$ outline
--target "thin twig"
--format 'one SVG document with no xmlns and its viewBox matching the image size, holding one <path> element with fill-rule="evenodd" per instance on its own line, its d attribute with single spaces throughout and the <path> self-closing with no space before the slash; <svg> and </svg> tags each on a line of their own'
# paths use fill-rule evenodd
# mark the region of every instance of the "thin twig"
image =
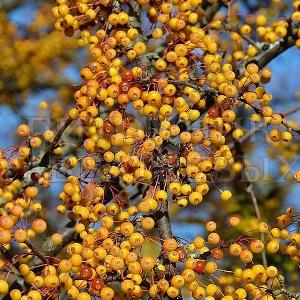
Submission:
<svg viewBox="0 0 300 300">
<path fill-rule="evenodd" d="M 259 108 L 252 104 L 247 103 L 243 98 L 244 97 L 240 97 L 238 100 L 242 102 L 247 105 L 248 105 L 253 109 L 255 113 L 261 115 L 263 118 L 263 113 L 262 109 Z M 285 127 L 288 131 L 296 133 L 300 135 L 300 129 L 295 129 L 289 126 L 289 125 L 284 118 L 281 122 L 281 125 Z M 299 106 L 296 106 L 296 107 L 292 109 L 292 113 L 298 110 L 299 108 Z M 278 113 L 284 116 L 283 117 L 287 115 L 288 114 L 284 114 Z"/>
<path fill-rule="evenodd" d="M 27 245 L 30 250 L 31 248 L 32 253 L 42 261 L 43 261 L 43 262 L 48 264 L 49 263 L 47 258 L 41 253 L 36 249 L 30 241 L 26 241 L 26 245 Z"/>
<path fill-rule="evenodd" d="M 49 158 L 56 146 L 67 127 L 71 124 L 73 120 L 70 118 L 68 118 L 63 125 L 57 132 L 53 140 L 50 144 L 48 149 L 44 154 L 41 159 L 41 161 L 37 164 L 40 166 L 45 166 L 49 164 Z"/>
<path fill-rule="evenodd" d="M 267 123 L 262 123 L 252 129 L 239 140 L 240 143 L 243 143 L 249 140 L 253 135 L 259 131 L 260 131 L 268 125 Z M 290 115 L 300 110 L 300 104 L 299 104 L 294 107 L 282 113 L 283 116 L 285 117 Z"/>
<path fill-rule="evenodd" d="M 279 40 L 272 44 L 264 44 L 260 46 L 261 51 L 254 57 L 250 59 L 247 63 L 256 63 L 259 67 L 260 69 L 267 65 L 268 64 L 274 59 L 281 54 L 290 48 L 295 45 L 295 42 L 297 38 L 297 31 L 299 28 L 299 23 L 293 23 L 290 18 L 289 16 L 286 20 L 289 23 L 288 32 L 287 36 L 283 39 L 279 39 Z M 243 63 L 240 68 L 242 74 L 245 67 L 245 64 Z"/>
<path fill-rule="evenodd" d="M 252 184 L 251 179 L 248 174 L 245 170 L 245 165 L 246 167 L 244 153 L 241 143 L 239 141 L 235 141 L 234 146 L 235 144 L 235 148 L 239 155 L 244 168 L 243 169 L 243 174 L 244 174 L 246 178 L 246 182 L 247 186 L 246 191 L 249 195 L 251 199 L 254 209 L 256 217 L 260 223 L 261 222 L 262 222 L 261 212 L 260 211 L 256 195 L 254 189 L 253 182 Z M 267 262 L 266 253 L 264 249 L 262 252 L 262 261 L 265 268 L 267 268 Z M 264 244 L 265 244 L 265 237 L 264 233 L 261 233 L 261 239 Z"/>
</svg>

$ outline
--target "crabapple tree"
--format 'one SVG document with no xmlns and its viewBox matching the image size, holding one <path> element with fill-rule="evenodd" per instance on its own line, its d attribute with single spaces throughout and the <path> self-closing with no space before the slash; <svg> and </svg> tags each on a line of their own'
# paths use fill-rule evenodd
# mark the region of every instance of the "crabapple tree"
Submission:
<svg viewBox="0 0 300 300">
<path fill-rule="evenodd" d="M 0 94 L 3 101 L 18 110 L 17 103 L 23 103 L 35 90 L 59 89 L 54 109 L 49 109 L 47 102 L 41 101 L 40 107 L 51 121 L 48 127 L 39 132 L 26 121 L 16 127 L 17 144 L 0 150 L 0 293 L 4 299 L 21 300 L 64 299 L 84 300 L 97 299 L 199 299 L 246 300 L 299 299 L 300 227 L 299 201 L 288 206 L 288 192 L 300 183 L 300 172 L 292 167 L 300 150 L 299 143 L 300 127 L 290 116 L 300 110 L 300 105 L 293 100 L 289 109 L 283 111 L 269 88 L 273 72 L 267 65 L 288 49 L 300 47 L 300 1 L 192 0 L 71 0 L 44 1 L 38 5 L 36 20 L 27 25 L 23 36 L 10 21 L 8 11 L 23 2 L 11 0 L 1 6 L 0 42 L 6 46 L 0 53 Z M 264 146 L 270 161 L 279 161 L 275 174 L 281 174 L 281 180 L 266 169 L 258 178 L 249 158 L 254 149 Z M 84 60 L 79 71 L 81 82 L 77 83 L 65 79 L 61 70 Z M 194 224 L 190 237 L 182 236 L 180 227 L 187 223 Z M 257 138 L 260 132 L 264 132 L 263 141 Z M 299 54 L 294 54 L 293 61 L 299 61 Z M 290 74 L 286 74 L 290 81 L 297 80 Z"/>
</svg>

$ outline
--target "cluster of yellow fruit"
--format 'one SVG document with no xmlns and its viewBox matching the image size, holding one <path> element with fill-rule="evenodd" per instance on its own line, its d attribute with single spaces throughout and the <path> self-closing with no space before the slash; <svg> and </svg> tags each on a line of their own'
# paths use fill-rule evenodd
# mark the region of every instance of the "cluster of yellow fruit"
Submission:
<svg viewBox="0 0 300 300">
<path fill-rule="evenodd" d="M 144 216 L 136 219 L 124 218 L 114 221 L 114 211 L 109 204 L 106 208 L 102 204 L 102 209 L 98 210 L 100 215 L 107 214 L 101 218 L 102 226 L 97 229 L 90 227 L 84 218 L 76 225 L 75 229 L 83 242 L 70 242 L 67 246 L 67 258 L 62 258 L 43 256 L 41 265 L 30 268 L 30 262 L 39 251 L 35 249 L 29 241 L 37 234 L 43 233 L 47 226 L 45 221 L 41 219 L 35 219 L 29 229 L 13 229 L 18 220 L 15 207 L 15 214 L 0 217 L 1 235 L 1 244 L 5 245 L 13 240 L 17 242 L 27 255 L 23 255 L 17 259 L 17 268 L 27 284 L 31 285 L 32 289 L 24 296 L 18 288 L 10 291 L 11 300 L 27 299 L 32 300 L 38 300 L 48 296 L 57 297 L 61 290 L 66 290 L 69 299 L 86 300 L 98 296 L 105 300 L 113 299 L 115 294 L 121 293 L 134 299 L 139 299 L 146 293 L 153 299 L 166 295 L 173 299 L 180 295 L 180 289 L 184 287 L 191 293 L 194 299 L 241 299 L 249 297 L 259 297 L 263 299 L 273 299 L 271 292 L 266 291 L 268 285 L 272 284 L 273 288 L 280 288 L 280 284 L 284 279 L 275 266 L 264 266 L 260 264 L 251 264 L 254 256 L 265 251 L 265 244 L 262 240 L 244 235 L 227 241 L 222 240 L 217 232 L 217 225 L 214 221 L 210 221 L 205 224 L 206 236 L 197 236 L 191 243 L 183 242 L 174 238 L 168 238 L 161 241 L 161 249 L 158 255 L 144 255 L 140 250 L 147 241 L 152 239 L 160 244 L 160 239 L 151 235 L 151 231 L 156 225 L 155 217 Z M 300 234 L 288 230 L 297 216 L 293 208 L 289 208 L 286 213 L 278 217 L 277 222 L 278 227 L 271 228 L 265 223 L 261 222 L 255 232 L 266 234 L 267 240 L 266 248 L 267 252 L 273 254 L 280 251 L 298 262 Z M 238 257 L 248 267 L 244 268 L 235 267 L 231 270 L 223 269 L 222 261 L 223 257 Z M 231 216 L 228 220 L 228 226 L 232 228 L 239 226 L 241 219 L 237 216 Z M 54 233 L 52 237 L 53 246 L 57 246 L 63 244 L 63 238 L 62 234 Z M 0 279 L 0 293 L 5 295 L 8 291 L 8 283 Z M 1 269 L 5 272 L 10 272 L 4 260 L 0 260 Z M 13 237 L 4 240 L 4 232 L 14 231 Z M 120 282 L 120 291 L 114 288 L 114 282 Z M 220 277 L 219 282 L 211 283 L 215 276 Z M 210 279 L 210 284 L 204 285 L 206 278 Z M 221 287 L 225 284 L 226 288 Z"/>
<path fill-rule="evenodd" d="M 255 111 L 250 120 L 276 126 L 269 133 L 270 141 L 288 143 L 293 139 L 292 130 L 282 114 L 273 112 L 270 104 L 272 96 L 263 85 L 271 79 L 271 71 L 253 58 L 263 50 L 260 43 L 252 44 L 251 33 L 255 26 L 259 39 L 265 47 L 281 41 L 291 30 L 294 44 L 298 45 L 299 29 L 294 32 L 299 20 L 299 0 L 293 3 L 294 12 L 289 20 L 268 22 L 266 16 L 258 15 L 255 24 L 245 24 L 238 28 L 232 28 L 225 16 L 218 16 L 211 22 L 204 13 L 207 8 L 227 6 L 227 1 L 175 0 L 159 1 L 58 0 L 52 12 L 56 19 L 55 28 L 69 36 L 80 31 L 79 45 L 89 48 L 91 59 L 89 64 L 79 71 L 83 82 L 74 94 L 75 105 L 68 110 L 68 121 L 57 133 L 49 129 L 36 136 L 25 123 L 17 128 L 17 135 L 26 141 L 15 150 L 0 152 L 1 191 L 0 246 L 8 261 L 0 260 L 1 271 L 10 277 L 9 267 L 15 266 L 29 287 L 25 294 L 18 289 L 9 290 L 8 282 L 0 279 L 0 294 L 10 293 L 11 300 L 37 300 L 49 297 L 56 299 L 63 292 L 70 299 L 87 300 L 97 297 L 108 300 L 118 296 L 140 299 L 146 294 L 153 299 L 180 298 L 185 289 L 195 299 L 272 299 L 287 292 L 283 287 L 284 277 L 275 266 L 266 264 L 265 255 L 287 255 L 292 262 L 299 263 L 300 233 L 293 233 L 293 225 L 299 221 L 299 214 L 291 208 L 278 218 L 276 228 L 260 220 L 253 233 L 246 231 L 240 236 L 221 236 L 217 229 L 217 219 L 204 223 L 207 234 L 199 235 L 190 243 L 172 235 L 168 206 L 186 207 L 200 205 L 225 170 L 230 168 L 238 175 L 246 165 L 235 147 L 241 142 L 247 131 L 237 123 L 237 115 L 244 108 Z M 40 215 L 42 207 L 37 200 L 40 190 L 35 184 L 48 189 L 56 170 L 65 177 L 57 211 L 67 216 L 74 224 L 72 237 L 65 238 L 64 232 L 51 235 L 52 248 L 47 254 L 31 243 L 37 234 L 47 234 L 47 222 Z M 60 143 L 64 131 L 73 120 L 80 122 L 80 137 L 76 154 L 65 151 L 67 143 Z M 224 206 L 233 201 L 234 197 L 229 189 L 223 189 L 218 196 Z M 226 223 L 230 232 L 238 229 L 242 217 L 231 215 Z M 144 254 L 144 247 L 149 242 L 160 246 L 156 254 Z M 232 48 L 226 46 L 227 40 L 218 35 L 222 30 L 231 32 Z M 19 248 L 21 255 L 10 255 L 13 241 Z M 152 24 L 150 34 L 145 34 L 145 20 Z M 65 247 L 67 251 L 65 257 L 55 257 Z M 262 256 L 264 265 L 254 263 Z M 27 217 L 30 221 L 30 226 L 22 224 Z M 300 172 L 294 176 L 300 182 Z M 228 267 L 227 260 L 235 263 Z M 48 49 L 48 43 L 41 42 Z"/>
</svg>

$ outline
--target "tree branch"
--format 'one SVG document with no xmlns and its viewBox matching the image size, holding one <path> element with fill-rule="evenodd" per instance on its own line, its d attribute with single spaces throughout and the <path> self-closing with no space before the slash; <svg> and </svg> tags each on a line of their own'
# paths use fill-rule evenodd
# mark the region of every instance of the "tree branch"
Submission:
<svg viewBox="0 0 300 300">
<path fill-rule="evenodd" d="M 298 23 L 293 24 L 290 19 L 287 19 L 287 22 L 289 22 L 288 34 L 287 35 L 283 40 L 279 40 L 272 44 L 264 44 L 260 47 L 261 51 L 254 57 L 247 62 L 248 63 L 256 63 L 259 67 L 260 69 L 267 65 L 269 63 L 278 56 L 291 47 L 294 46 L 297 38 L 297 31 L 299 27 Z M 243 64 L 240 71 L 244 70 L 245 65 Z"/>
<path fill-rule="evenodd" d="M 299 299 L 300 297 L 300 293 L 296 293 L 292 292 L 287 289 L 285 284 L 281 277 L 277 277 L 278 281 L 279 281 L 280 289 L 274 290 L 271 291 L 272 296 L 277 297 L 281 295 L 283 295 L 287 296 L 288 299 Z"/>
<path fill-rule="evenodd" d="M 245 104 L 250 106 L 254 111 L 256 113 L 262 116 L 263 116 L 263 113 L 261 109 L 252 104 L 247 103 L 243 98 L 244 97 L 240 97 L 238 100 Z M 283 119 L 281 122 L 281 125 L 285 127 L 288 131 L 296 133 L 300 135 L 300 129 L 297 129 L 290 127 L 288 123 Z"/>
<path fill-rule="evenodd" d="M 71 124 L 73 120 L 70 118 L 68 118 L 63 125 L 57 132 L 53 140 L 50 144 L 48 149 L 44 154 L 41 159 L 38 165 L 43 167 L 49 164 L 49 158 L 51 155 L 56 146 L 67 127 Z"/>
<path fill-rule="evenodd" d="M 30 241 L 26 241 L 26 245 L 27 245 L 30 250 L 31 248 L 32 253 L 42 261 L 43 261 L 43 262 L 48 264 L 49 263 L 45 256 L 36 249 Z"/>
<path fill-rule="evenodd" d="M 267 123 L 262 123 L 260 124 L 249 131 L 238 141 L 241 143 L 243 143 L 247 141 L 256 133 L 260 131 L 268 125 Z M 300 110 L 300 104 L 299 104 L 294 107 L 288 110 L 283 113 L 282 113 L 284 117 L 288 116 Z M 232 145 L 231 146 L 232 148 Z"/>
<path fill-rule="evenodd" d="M 257 199 L 254 189 L 253 182 L 252 184 L 251 179 L 245 170 L 246 165 L 245 162 L 244 152 L 241 143 L 237 141 L 235 141 L 234 145 L 243 165 L 243 173 L 246 179 L 246 191 L 250 197 L 253 205 L 256 217 L 260 223 L 261 221 L 262 223 L 262 219 Z M 261 254 L 262 254 L 262 261 L 265 268 L 267 268 L 267 262 L 266 253 L 264 249 Z M 264 233 L 261 233 L 261 240 L 265 245 L 265 237 Z"/>
<path fill-rule="evenodd" d="M 165 201 L 161 203 L 161 206 L 160 210 L 163 214 L 162 216 L 157 222 L 159 233 L 161 239 L 165 240 L 169 238 L 173 237 L 171 226 L 169 218 L 168 207 L 168 203 L 169 202 Z"/>
</svg>

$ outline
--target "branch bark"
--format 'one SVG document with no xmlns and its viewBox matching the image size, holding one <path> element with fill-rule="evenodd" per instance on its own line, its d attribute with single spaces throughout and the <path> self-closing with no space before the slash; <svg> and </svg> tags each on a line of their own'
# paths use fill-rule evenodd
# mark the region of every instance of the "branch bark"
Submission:
<svg viewBox="0 0 300 300">
<path fill-rule="evenodd" d="M 171 226 L 169 218 L 168 207 L 168 203 L 169 202 L 166 201 L 162 202 L 160 210 L 163 214 L 163 215 L 157 222 L 159 233 L 161 239 L 165 240 L 169 238 L 173 237 Z"/>
<path fill-rule="evenodd" d="M 43 246 L 43 247 L 46 251 L 46 255 L 50 257 L 54 257 L 58 255 L 65 247 L 68 244 L 72 241 L 75 241 L 74 237 L 76 237 L 75 226 L 70 226 L 66 225 L 61 234 L 62 234 L 63 240 L 61 244 L 55 246 L 52 244 L 51 237 L 47 240 L 45 242 Z"/>
<path fill-rule="evenodd" d="M 53 140 L 50 144 L 48 149 L 44 154 L 41 159 L 41 161 L 37 164 L 40 166 L 44 167 L 49 164 L 49 159 L 52 153 L 60 139 L 67 127 L 71 124 L 73 120 L 70 118 L 69 117 L 58 131 L 55 136 Z"/>
<path fill-rule="evenodd" d="M 169 216 L 168 201 L 163 201 L 161 204 L 160 211 L 162 214 L 161 218 L 158 221 L 157 219 L 157 224 L 159 232 L 160 239 L 165 240 L 173 237 L 173 235 L 170 221 Z M 170 262 L 169 269 L 170 273 L 173 274 L 175 273 L 175 266 L 171 263 Z M 181 292 L 177 298 L 175 299 L 180 300 L 182 300 L 183 299 L 181 294 Z"/>
<path fill-rule="evenodd" d="M 249 63 L 256 63 L 259 67 L 260 69 L 264 67 L 281 54 L 293 46 L 294 46 L 297 38 L 297 31 L 299 28 L 299 23 L 293 23 L 290 18 L 285 19 L 289 24 L 287 36 L 283 39 L 279 39 L 279 40 L 272 44 L 261 44 L 260 47 L 260 51 L 256 56 L 246 62 Z M 239 69 L 240 73 L 244 73 L 245 64 L 243 63 L 240 67 Z"/>
</svg>

